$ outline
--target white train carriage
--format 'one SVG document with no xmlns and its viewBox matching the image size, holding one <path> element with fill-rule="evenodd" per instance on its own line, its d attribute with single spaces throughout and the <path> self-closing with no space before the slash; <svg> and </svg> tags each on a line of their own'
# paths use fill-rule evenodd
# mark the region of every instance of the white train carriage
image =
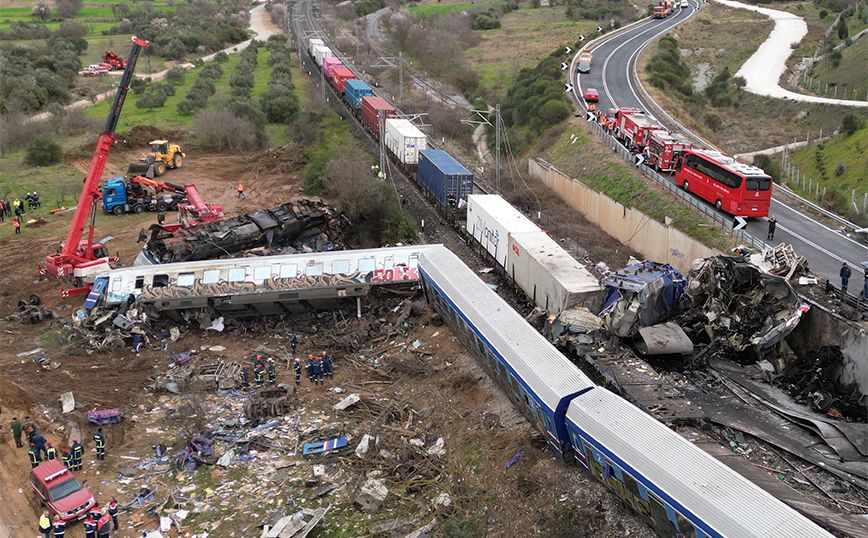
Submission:
<svg viewBox="0 0 868 538">
<path fill-rule="evenodd" d="M 570 444 L 576 452 L 577 460 L 586 464 L 591 474 L 624 499 L 662 535 L 690 538 L 740 538 L 747 537 L 770 538 L 832 538 L 830 534 L 718 460 L 617 395 L 600 388 L 573 398 L 566 415 L 567 427 L 570 433 Z"/>
<path fill-rule="evenodd" d="M 417 266 L 419 254 L 431 246 L 417 245 L 381 249 L 351 250 L 259 257 L 199 261 L 117 269 L 99 276 L 94 288 L 103 290 L 102 295 L 108 305 L 122 303 L 132 294 L 139 303 L 163 311 L 208 308 L 241 316 L 245 313 L 269 315 L 314 308 L 333 307 L 340 299 L 363 296 L 374 285 L 418 280 Z"/>
<path fill-rule="evenodd" d="M 477 353 L 482 365 L 531 422 L 547 434 L 549 445 L 556 456 L 563 457 L 563 440 L 567 439 L 563 418 L 569 397 L 596 386 L 582 371 L 577 368 L 488 286 L 452 252 L 442 246 L 435 246 L 420 255 L 420 274 L 429 300 L 437 304 L 447 320 L 468 349 Z"/>
</svg>

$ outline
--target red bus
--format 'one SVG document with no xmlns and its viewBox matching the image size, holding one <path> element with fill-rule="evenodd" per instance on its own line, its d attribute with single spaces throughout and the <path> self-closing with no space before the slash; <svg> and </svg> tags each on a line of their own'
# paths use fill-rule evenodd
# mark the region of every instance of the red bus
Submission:
<svg viewBox="0 0 868 538">
<path fill-rule="evenodd" d="M 738 162 L 735 158 L 713 150 L 686 149 L 675 173 L 675 182 L 686 190 L 714 204 L 717 209 L 735 216 L 756 217 L 764 217 L 768 215 L 772 186 L 772 178 L 761 169 L 757 167 Z"/>
</svg>

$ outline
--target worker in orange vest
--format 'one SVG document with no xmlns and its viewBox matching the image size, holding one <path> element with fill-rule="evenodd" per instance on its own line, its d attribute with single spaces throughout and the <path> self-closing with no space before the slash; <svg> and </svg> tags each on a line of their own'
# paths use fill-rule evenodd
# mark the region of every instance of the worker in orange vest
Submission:
<svg viewBox="0 0 868 538">
<path fill-rule="evenodd" d="M 246 199 L 246 197 L 244 194 L 244 187 L 242 183 L 239 183 L 237 189 L 237 198 L 240 199 Z"/>
<path fill-rule="evenodd" d="M 20 234 L 21 232 L 21 226 L 20 222 L 17 218 L 13 220 L 13 225 L 15 229 L 15 234 Z"/>
</svg>

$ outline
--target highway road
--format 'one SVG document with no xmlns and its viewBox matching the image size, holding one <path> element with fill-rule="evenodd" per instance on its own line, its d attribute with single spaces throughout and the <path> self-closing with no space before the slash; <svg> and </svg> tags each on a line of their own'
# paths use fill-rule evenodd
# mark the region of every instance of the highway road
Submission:
<svg viewBox="0 0 868 538">
<path fill-rule="evenodd" d="M 699 4 L 691 0 L 689 8 L 677 9 L 675 14 L 665 19 L 649 19 L 591 48 L 593 59 L 590 74 L 573 74 L 576 97 L 579 103 L 583 88 L 596 88 L 601 96 L 597 109 L 636 107 L 648 111 L 649 107 L 639 96 L 643 94 L 635 85 L 632 78 L 633 66 L 641 49 L 673 27 L 685 22 L 696 13 Z M 795 251 L 808 259 L 812 271 L 840 285 L 838 274 L 842 263 L 846 261 L 854 269 L 850 289 L 861 286 L 860 262 L 868 261 L 868 247 L 834 229 L 803 213 L 777 196 L 772 201 L 770 213 L 776 216 L 778 223 L 774 241 L 768 243 L 775 245 L 782 243 L 791 244 Z M 748 221 L 747 230 L 755 237 L 765 239 L 767 235 L 767 220 L 754 218 Z M 667 125 L 673 131 L 681 130 L 673 125 Z M 657 118 L 665 125 L 664 118 Z"/>
</svg>

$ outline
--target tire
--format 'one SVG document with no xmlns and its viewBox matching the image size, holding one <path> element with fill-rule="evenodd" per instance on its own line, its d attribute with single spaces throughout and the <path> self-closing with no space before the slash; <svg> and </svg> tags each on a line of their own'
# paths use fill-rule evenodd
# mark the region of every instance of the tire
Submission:
<svg viewBox="0 0 868 538">
<path fill-rule="evenodd" d="M 154 172 L 155 176 L 159 177 L 165 174 L 166 170 L 166 164 L 160 161 L 158 161 L 154 163 Z"/>
<path fill-rule="evenodd" d="M 113 215 L 120 215 L 124 214 L 125 211 L 123 206 L 121 205 L 117 205 L 119 206 L 115 206 L 112 210 Z"/>
<path fill-rule="evenodd" d="M 171 201 L 170 207 L 171 211 L 176 211 L 178 207 L 178 203 L 177 201 L 173 201 L 172 203 Z"/>
<path fill-rule="evenodd" d="M 164 212 L 168 210 L 169 206 L 165 201 L 160 201 L 156 203 L 156 208 L 158 212 Z"/>
<path fill-rule="evenodd" d="M 717 199 L 715 203 L 715 208 L 719 211 L 721 211 L 722 207 L 722 201 L 719 199 Z"/>
<path fill-rule="evenodd" d="M 136 214 L 140 214 L 144 212 L 145 210 L 145 206 L 141 204 L 136 204 L 138 205 L 133 206 L 133 212 Z"/>
<path fill-rule="evenodd" d="M 40 305 L 41 303 L 41 299 L 39 295 L 35 294 L 31 294 L 29 298 L 29 304 L 36 306 Z"/>
<path fill-rule="evenodd" d="M 685 192 L 689 192 L 689 183 L 686 179 L 683 184 L 683 189 Z"/>
<path fill-rule="evenodd" d="M 181 168 L 183 164 L 183 159 L 181 155 L 177 153 L 173 156 L 172 163 L 172 167 L 176 169 Z"/>
</svg>

